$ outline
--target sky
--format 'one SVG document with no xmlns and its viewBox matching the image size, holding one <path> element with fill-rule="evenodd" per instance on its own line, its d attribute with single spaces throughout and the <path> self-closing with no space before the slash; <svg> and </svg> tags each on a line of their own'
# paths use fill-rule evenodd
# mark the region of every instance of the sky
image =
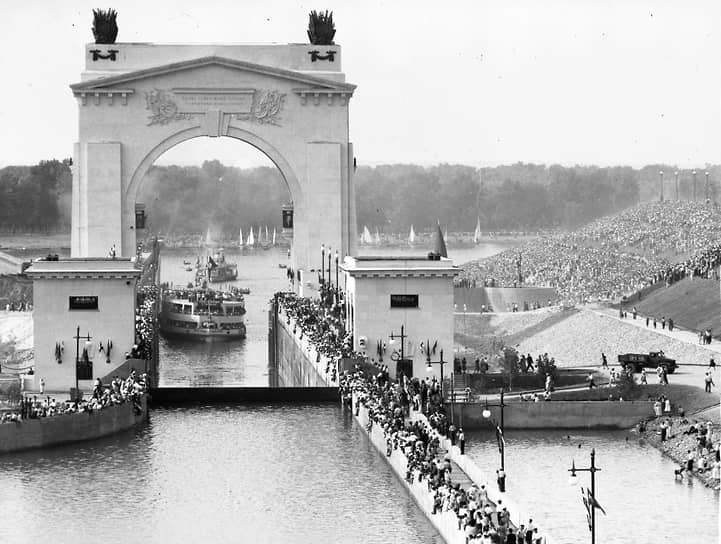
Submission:
<svg viewBox="0 0 721 544">
<path fill-rule="evenodd" d="M 412 163 L 422 164 L 457 163 L 484 166 L 520 162 L 643 166 L 664 163 L 686 168 L 721 162 L 721 8 L 719 0 L 533 0 L 527 1 L 327 0 L 322 4 L 273 0 L 155 0 L 151 1 L 117 0 L 110 3 L 118 12 L 118 42 L 306 42 L 307 14 L 312 9 L 332 9 L 347 79 L 358 86 L 350 105 L 350 135 L 359 164 Z M 0 93 L 0 165 L 34 163 L 43 159 L 69 157 L 77 137 L 77 105 L 67 85 L 80 80 L 85 43 L 91 42 L 92 9 L 98 2 L 43 0 L 0 0 L 0 65 L 3 77 Z M 159 163 L 198 164 L 211 158 L 242 167 L 270 163 L 258 150 L 234 140 L 219 138 L 187 141 L 159 158 Z"/>
</svg>

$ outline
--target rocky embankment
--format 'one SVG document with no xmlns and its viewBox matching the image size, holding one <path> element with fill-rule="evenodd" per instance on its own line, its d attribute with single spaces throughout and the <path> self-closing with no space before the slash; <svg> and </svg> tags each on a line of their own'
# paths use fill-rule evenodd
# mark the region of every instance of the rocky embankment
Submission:
<svg viewBox="0 0 721 544">
<path fill-rule="evenodd" d="M 689 450 L 696 452 L 698 443 L 697 434 L 683 434 L 693 425 L 706 424 L 706 420 L 693 417 L 684 418 L 676 417 L 655 419 L 648 424 L 645 431 L 639 435 L 680 465 L 686 462 Z M 706 456 L 708 468 L 703 472 L 694 471 L 693 475 L 708 487 L 719 490 L 721 486 L 718 479 L 713 479 L 711 467 L 715 461 L 715 451 L 711 450 Z M 659 430 L 662 420 L 671 421 L 671 430 L 666 441 L 662 443 Z M 713 442 L 717 443 L 721 438 L 721 425 L 718 424 L 718 416 L 712 427 Z"/>
</svg>

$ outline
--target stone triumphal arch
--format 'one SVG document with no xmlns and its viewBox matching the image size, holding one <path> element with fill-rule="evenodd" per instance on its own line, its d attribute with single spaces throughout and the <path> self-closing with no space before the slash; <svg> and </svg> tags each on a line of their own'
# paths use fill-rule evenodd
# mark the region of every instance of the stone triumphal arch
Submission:
<svg viewBox="0 0 721 544">
<path fill-rule="evenodd" d="M 92 44 L 85 47 L 86 64 L 79 83 L 70 86 L 79 104 L 79 139 L 74 151 L 71 257 L 106 257 L 110 248 L 115 245 L 118 257 L 133 257 L 139 236 L 136 229 L 137 197 L 147 170 L 162 153 L 185 140 L 201 136 L 236 138 L 257 147 L 275 163 L 289 187 L 294 211 L 292 258 L 293 268 L 303 270 L 320 267 L 320 244 L 340 250 L 341 255 L 352 254 L 355 241 L 355 198 L 352 182 L 354 155 L 349 139 L 349 101 L 355 88 L 341 71 L 341 51 L 339 45 L 325 46 L 320 54 L 313 45 L 293 44 L 250 45 L 177 45 L 121 43 L 107 46 Z"/>
</svg>

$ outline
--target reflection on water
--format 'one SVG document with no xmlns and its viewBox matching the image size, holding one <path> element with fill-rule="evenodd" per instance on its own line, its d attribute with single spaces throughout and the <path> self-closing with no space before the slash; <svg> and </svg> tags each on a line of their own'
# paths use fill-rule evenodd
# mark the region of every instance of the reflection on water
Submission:
<svg viewBox="0 0 721 544">
<path fill-rule="evenodd" d="M 11 543 L 65 542 L 91 541 L 95 535 L 101 542 L 154 543 L 178 542 L 253 543 L 371 542 L 440 543 L 440 538 L 359 428 L 337 406 L 309 405 L 297 406 L 221 406 L 153 410 L 150 424 L 138 431 L 84 444 L 3 457 L 3 469 L 0 473 L 0 509 L 3 518 L 0 541 Z"/>
<path fill-rule="evenodd" d="M 589 540 L 586 516 L 579 489 L 568 484 L 568 471 L 574 459 L 577 467 L 589 467 L 591 448 L 596 448 L 596 463 L 602 470 L 596 474 L 596 496 L 607 513 L 607 517 L 597 511 L 597 542 L 624 544 L 635 542 L 643 543 L 718 542 L 719 495 L 696 481 L 690 484 L 676 482 L 674 476 L 675 464 L 653 447 L 639 444 L 637 436 L 623 431 L 566 432 L 558 431 L 530 431 L 515 430 L 507 432 L 506 441 L 507 492 L 546 527 L 553 527 L 553 535 L 563 543 L 575 543 Z M 469 446 L 467 452 L 489 476 L 498 468 L 499 454 L 494 433 L 475 431 L 466 434 Z M 580 472 L 579 484 L 590 488 L 590 474 Z"/>
<path fill-rule="evenodd" d="M 213 285 L 220 289 L 235 286 L 250 288 L 251 294 L 245 297 L 247 312 L 244 319 L 248 333 L 245 339 L 227 342 L 207 343 L 161 338 L 160 349 L 159 385 L 188 387 L 229 386 L 267 387 L 269 383 L 267 344 L 268 320 L 268 302 L 274 293 L 289 287 L 285 269 L 278 265 L 290 265 L 286 249 L 272 248 L 268 250 L 259 249 L 251 251 L 225 250 L 227 260 L 238 263 L 239 276 L 237 281 Z M 161 281 L 183 286 L 194 280 L 195 271 L 187 271 L 183 261 L 195 262 L 199 254 L 203 259 L 208 254 L 190 250 L 174 250 L 164 249 L 161 253 Z M 507 248 L 507 244 L 483 244 L 475 247 L 449 248 L 449 255 L 458 263 L 494 254 Z M 375 248 L 371 246 L 360 249 L 360 253 L 367 255 L 425 255 L 430 249 L 426 247 L 404 248 Z"/>
</svg>

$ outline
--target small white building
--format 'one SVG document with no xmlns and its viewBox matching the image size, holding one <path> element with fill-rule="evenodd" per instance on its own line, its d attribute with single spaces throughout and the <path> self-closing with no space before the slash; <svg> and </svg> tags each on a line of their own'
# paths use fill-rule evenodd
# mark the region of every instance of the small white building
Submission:
<svg viewBox="0 0 721 544">
<path fill-rule="evenodd" d="M 68 391 L 76 385 L 76 350 L 80 356 L 86 348 L 91 364 L 84 367 L 90 373 L 78 381 L 80 389 L 90 389 L 95 379 L 104 377 L 126 361 L 125 353 L 131 350 L 135 340 L 136 283 L 142 272 L 128 259 L 83 258 L 54 261 L 35 261 L 25 273 L 33 279 L 33 305 L 35 390 L 39 389 L 39 380 L 43 378 L 46 391 Z M 77 340 L 78 327 L 82 338 Z"/>
<path fill-rule="evenodd" d="M 441 365 L 432 363 L 432 371 L 427 372 L 427 361 L 439 362 L 443 350 L 443 360 L 450 363 L 444 366 L 444 374 L 449 375 L 452 370 L 454 341 L 453 278 L 459 271 L 448 258 L 434 257 L 346 257 L 342 266 L 345 279 L 347 321 L 354 337 L 354 350 L 365 353 L 370 361 L 387 365 L 391 376 L 395 377 L 400 370 L 420 378 L 432 375 L 440 377 Z M 404 338 L 401 347 L 401 333 Z"/>
</svg>

